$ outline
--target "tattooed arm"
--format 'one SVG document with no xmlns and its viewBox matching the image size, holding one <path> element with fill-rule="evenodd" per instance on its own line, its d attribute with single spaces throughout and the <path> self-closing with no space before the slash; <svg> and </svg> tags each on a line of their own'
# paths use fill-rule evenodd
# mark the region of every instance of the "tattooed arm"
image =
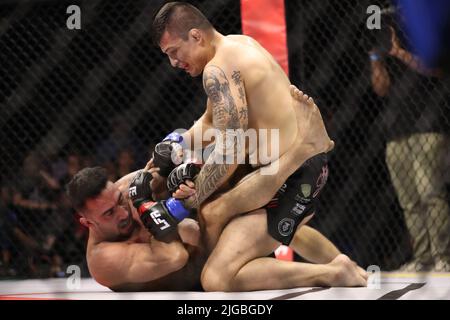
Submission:
<svg viewBox="0 0 450 320">
<path fill-rule="evenodd" d="M 195 182 L 196 194 L 185 200 L 185 206 L 192 208 L 197 208 L 205 200 L 227 179 L 231 176 L 238 166 L 237 159 L 238 153 L 245 152 L 241 133 L 247 129 L 248 121 L 248 111 L 244 85 L 240 71 L 236 70 L 227 75 L 220 67 L 211 65 L 205 68 L 203 75 L 203 85 L 207 95 L 211 103 L 213 127 L 217 130 L 215 148 L 205 164 L 202 168 Z"/>
<path fill-rule="evenodd" d="M 204 133 L 208 130 L 213 128 L 212 111 L 212 107 L 210 99 L 207 100 L 205 113 L 199 118 L 189 130 L 182 134 L 184 141 L 190 142 L 190 149 L 193 150 L 205 148 L 209 144 L 213 141 L 211 140 L 205 140 Z M 197 143 L 197 145 L 194 144 Z"/>
</svg>

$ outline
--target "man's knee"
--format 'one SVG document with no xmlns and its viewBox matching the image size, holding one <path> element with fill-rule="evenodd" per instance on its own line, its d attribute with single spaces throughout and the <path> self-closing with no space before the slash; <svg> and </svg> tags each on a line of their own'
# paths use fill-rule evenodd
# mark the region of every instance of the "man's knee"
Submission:
<svg viewBox="0 0 450 320">
<path fill-rule="evenodd" d="M 217 198 L 202 205 L 199 211 L 199 215 L 200 215 L 202 221 L 206 227 L 211 227 L 221 223 L 221 217 L 225 216 L 224 215 L 223 212 L 225 208 L 220 197 Z"/>
<path fill-rule="evenodd" d="M 226 292 L 231 291 L 230 280 L 225 274 L 224 269 L 218 270 L 218 268 L 205 266 L 202 272 L 201 277 L 201 282 L 203 289 L 207 292 L 219 291 Z"/>
</svg>

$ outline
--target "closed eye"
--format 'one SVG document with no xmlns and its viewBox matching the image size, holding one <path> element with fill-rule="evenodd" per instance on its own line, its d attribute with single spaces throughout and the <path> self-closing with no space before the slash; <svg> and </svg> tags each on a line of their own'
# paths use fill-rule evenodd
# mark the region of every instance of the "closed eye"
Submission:
<svg viewBox="0 0 450 320">
<path fill-rule="evenodd" d="M 120 205 L 122 205 L 123 197 L 122 193 L 119 193 L 119 196 L 117 201 L 114 207 L 111 208 L 102 213 L 102 217 L 103 216 L 107 217 L 112 215 L 115 209 Z"/>
<path fill-rule="evenodd" d="M 113 209 L 115 208 L 112 208 L 108 210 L 103 213 L 103 216 L 111 216 L 113 212 Z"/>
</svg>

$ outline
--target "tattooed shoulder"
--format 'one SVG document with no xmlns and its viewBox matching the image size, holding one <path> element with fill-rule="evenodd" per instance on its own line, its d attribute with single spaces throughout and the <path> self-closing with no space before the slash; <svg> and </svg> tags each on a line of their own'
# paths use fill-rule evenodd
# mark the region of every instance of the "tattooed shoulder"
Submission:
<svg viewBox="0 0 450 320">
<path fill-rule="evenodd" d="M 205 70 L 203 76 L 203 83 L 205 91 L 212 103 L 213 107 L 213 124 L 216 128 L 223 129 L 237 129 L 240 127 L 239 116 L 236 104 L 232 94 L 230 84 L 224 71 L 219 66 L 208 66 Z"/>
</svg>

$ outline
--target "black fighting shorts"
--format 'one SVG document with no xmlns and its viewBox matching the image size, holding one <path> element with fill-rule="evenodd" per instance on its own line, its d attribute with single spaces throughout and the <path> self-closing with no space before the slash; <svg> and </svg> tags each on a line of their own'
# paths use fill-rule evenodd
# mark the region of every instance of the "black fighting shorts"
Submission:
<svg viewBox="0 0 450 320">
<path fill-rule="evenodd" d="M 267 213 L 268 230 L 270 235 L 275 239 L 285 245 L 289 245 L 299 224 L 308 216 L 315 213 L 315 204 L 328 178 L 328 156 L 324 152 L 309 159 L 287 179 L 283 186 L 279 189 L 273 199 L 265 206 Z"/>
</svg>

